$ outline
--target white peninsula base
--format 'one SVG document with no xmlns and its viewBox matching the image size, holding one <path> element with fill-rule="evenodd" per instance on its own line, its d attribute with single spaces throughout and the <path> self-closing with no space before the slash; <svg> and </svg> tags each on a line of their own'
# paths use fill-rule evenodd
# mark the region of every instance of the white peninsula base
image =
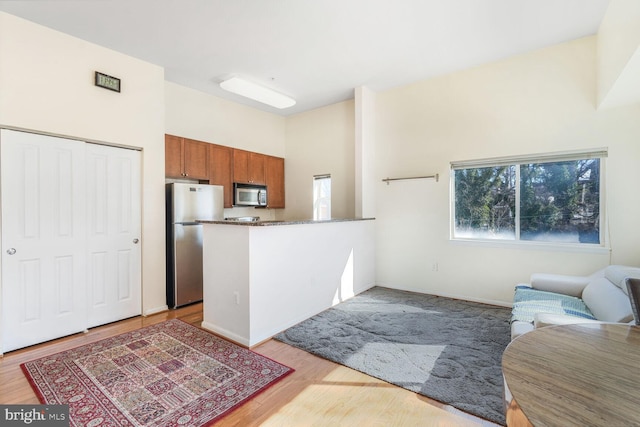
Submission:
<svg viewBox="0 0 640 427">
<path fill-rule="evenodd" d="M 370 219 L 352 220 L 278 222 L 268 221 L 249 224 L 203 221 L 203 270 L 204 280 L 203 303 L 203 327 L 238 343 L 250 347 L 270 338 L 278 333 L 375 285 L 374 221 Z"/>
</svg>

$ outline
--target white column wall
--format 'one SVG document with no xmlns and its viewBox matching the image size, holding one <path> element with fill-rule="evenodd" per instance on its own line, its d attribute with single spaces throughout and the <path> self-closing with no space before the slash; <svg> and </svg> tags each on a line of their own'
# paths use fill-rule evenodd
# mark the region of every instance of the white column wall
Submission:
<svg viewBox="0 0 640 427">
<path fill-rule="evenodd" d="M 374 220 L 266 226 L 252 226 L 204 224 L 204 327 L 247 346 L 252 346 L 318 313 L 375 285 L 375 258 Z"/>
<path fill-rule="evenodd" d="M 364 87 L 360 87 L 355 89 L 355 125 L 356 129 L 355 134 L 355 214 L 356 218 L 366 218 L 375 217 L 375 182 L 376 178 L 375 171 L 375 104 L 376 94 L 371 89 Z"/>
<path fill-rule="evenodd" d="M 251 264 L 250 239 L 251 227 L 247 226 L 219 225 L 203 225 L 203 327 L 244 345 L 249 346 L 251 297 L 250 291 L 251 277 Z"/>
</svg>

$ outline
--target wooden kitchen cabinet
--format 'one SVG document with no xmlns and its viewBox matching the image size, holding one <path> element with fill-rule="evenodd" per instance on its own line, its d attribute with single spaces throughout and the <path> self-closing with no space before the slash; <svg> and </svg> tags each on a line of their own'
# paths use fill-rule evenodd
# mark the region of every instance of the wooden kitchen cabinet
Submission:
<svg viewBox="0 0 640 427">
<path fill-rule="evenodd" d="M 196 179 L 209 179 L 208 160 L 209 162 L 208 153 L 209 144 L 204 142 L 187 139 L 184 139 L 183 144 L 185 177 Z"/>
<path fill-rule="evenodd" d="M 208 149 L 210 144 L 203 142 L 170 135 L 165 135 L 165 176 L 175 178 L 185 178 L 201 180 L 209 180 L 209 160 Z"/>
<path fill-rule="evenodd" d="M 224 208 L 231 208 L 233 205 L 233 149 L 229 147 L 212 144 L 209 144 L 209 184 L 214 185 L 222 185 L 224 188 Z"/>
<path fill-rule="evenodd" d="M 233 208 L 233 182 L 261 185 L 266 185 L 268 189 L 268 208 L 285 208 L 284 173 L 284 159 L 282 158 L 220 145 L 203 142 L 166 134 L 165 139 L 165 177 L 170 178 L 187 178 L 201 181 L 205 180 L 212 185 L 220 185 L 224 187 L 224 208 Z"/>
<path fill-rule="evenodd" d="M 170 135 L 165 135 L 165 177 L 176 177 L 181 178 L 183 169 L 182 162 L 182 138 Z"/>
<path fill-rule="evenodd" d="M 265 177 L 265 155 L 238 149 L 233 149 L 233 178 L 234 182 L 264 185 L 266 184 Z"/>
<path fill-rule="evenodd" d="M 284 172 L 284 158 L 282 158 L 271 156 L 265 156 L 265 178 L 268 194 L 267 206 L 270 208 L 285 208 L 285 195 Z"/>
</svg>

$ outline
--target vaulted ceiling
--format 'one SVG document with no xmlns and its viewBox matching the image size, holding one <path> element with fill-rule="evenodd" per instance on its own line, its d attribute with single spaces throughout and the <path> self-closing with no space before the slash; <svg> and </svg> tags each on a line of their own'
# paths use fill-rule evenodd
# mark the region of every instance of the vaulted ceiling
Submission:
<svg viewBox="0 0 640 427">
<path fill-rule="evenodd" d="M 278 114 L 289 115 L 352 98 L 354 87 L 364 86 L 379 91 L 467 68 L 596 33 L 606 10 L 608 0 L 94 0 L 48 0 L 10 1 L 0 0 L 0 10 L 94 43 L 164 67 L 166 80 L 201 91 Z M 284 110 L 278 110 L 224 91 L 217 84 L 233 74 L 270 87 L 297 100 L 297 105 Z"/>
</svg>

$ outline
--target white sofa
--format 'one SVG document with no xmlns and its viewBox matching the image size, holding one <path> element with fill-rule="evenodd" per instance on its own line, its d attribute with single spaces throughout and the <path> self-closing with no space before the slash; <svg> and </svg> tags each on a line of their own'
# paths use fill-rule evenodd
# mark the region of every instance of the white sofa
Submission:
<svg viewBox="0 0 640 427">
<path fill-rule="evenodd" d="M 519 309 L 531 318 L 524 320 L 511 319 L 511 336 L 512 340 L 525 333 L 540 327 L 555 325 L 599 322 L 628 323 L 634 323 L 634 318 L 625 281 L 629 277 L 640 278 L 640 268 L 616 265 L 611 265 L 589 276 L 575 276 L 551 274 L 533 274 L 530 281 L 530 285 L 518 285 L 515 290 L 518 295 L 518 289 L 542 291 L 539 297 L 534 297 L 530 300 L 518 302 L 514 299 L 513 313 L 515 318 Z M 583 303 L 593 320 L 566 312 L 572 312 L 578 303 Z M 505 413 L 511 401 L 512 397 L 505 380 L 504 385 L 504 401 Z M 558 294 L 566 296 L 568 300 L 576 299 L 564 305 L 568 301 L 554 298 L 551 294 Z M 533 295 L 537 292 L 527 292 Z"/>
<path fill-rule="evenodd" d="M 634 321 L 631 305 L 627 293 L 625 279 L 629 277 L 640 278 L 640 268 L 616 265 L 611 265 L 589 276 L 574 276 L 550 274 L 532 274 L 530 285 L 520 285 L 516 287 L 511 328 L 511 340 L 538 327 L 563 324 L 599 322 L 629 323 Z M 587 312 L 581 312 L 578 305 L 583 302 Z M 545 292 L 531 292 L 536 290 Z M 518 298 L 520 294 L 525 296 Z"/>
</svg>

